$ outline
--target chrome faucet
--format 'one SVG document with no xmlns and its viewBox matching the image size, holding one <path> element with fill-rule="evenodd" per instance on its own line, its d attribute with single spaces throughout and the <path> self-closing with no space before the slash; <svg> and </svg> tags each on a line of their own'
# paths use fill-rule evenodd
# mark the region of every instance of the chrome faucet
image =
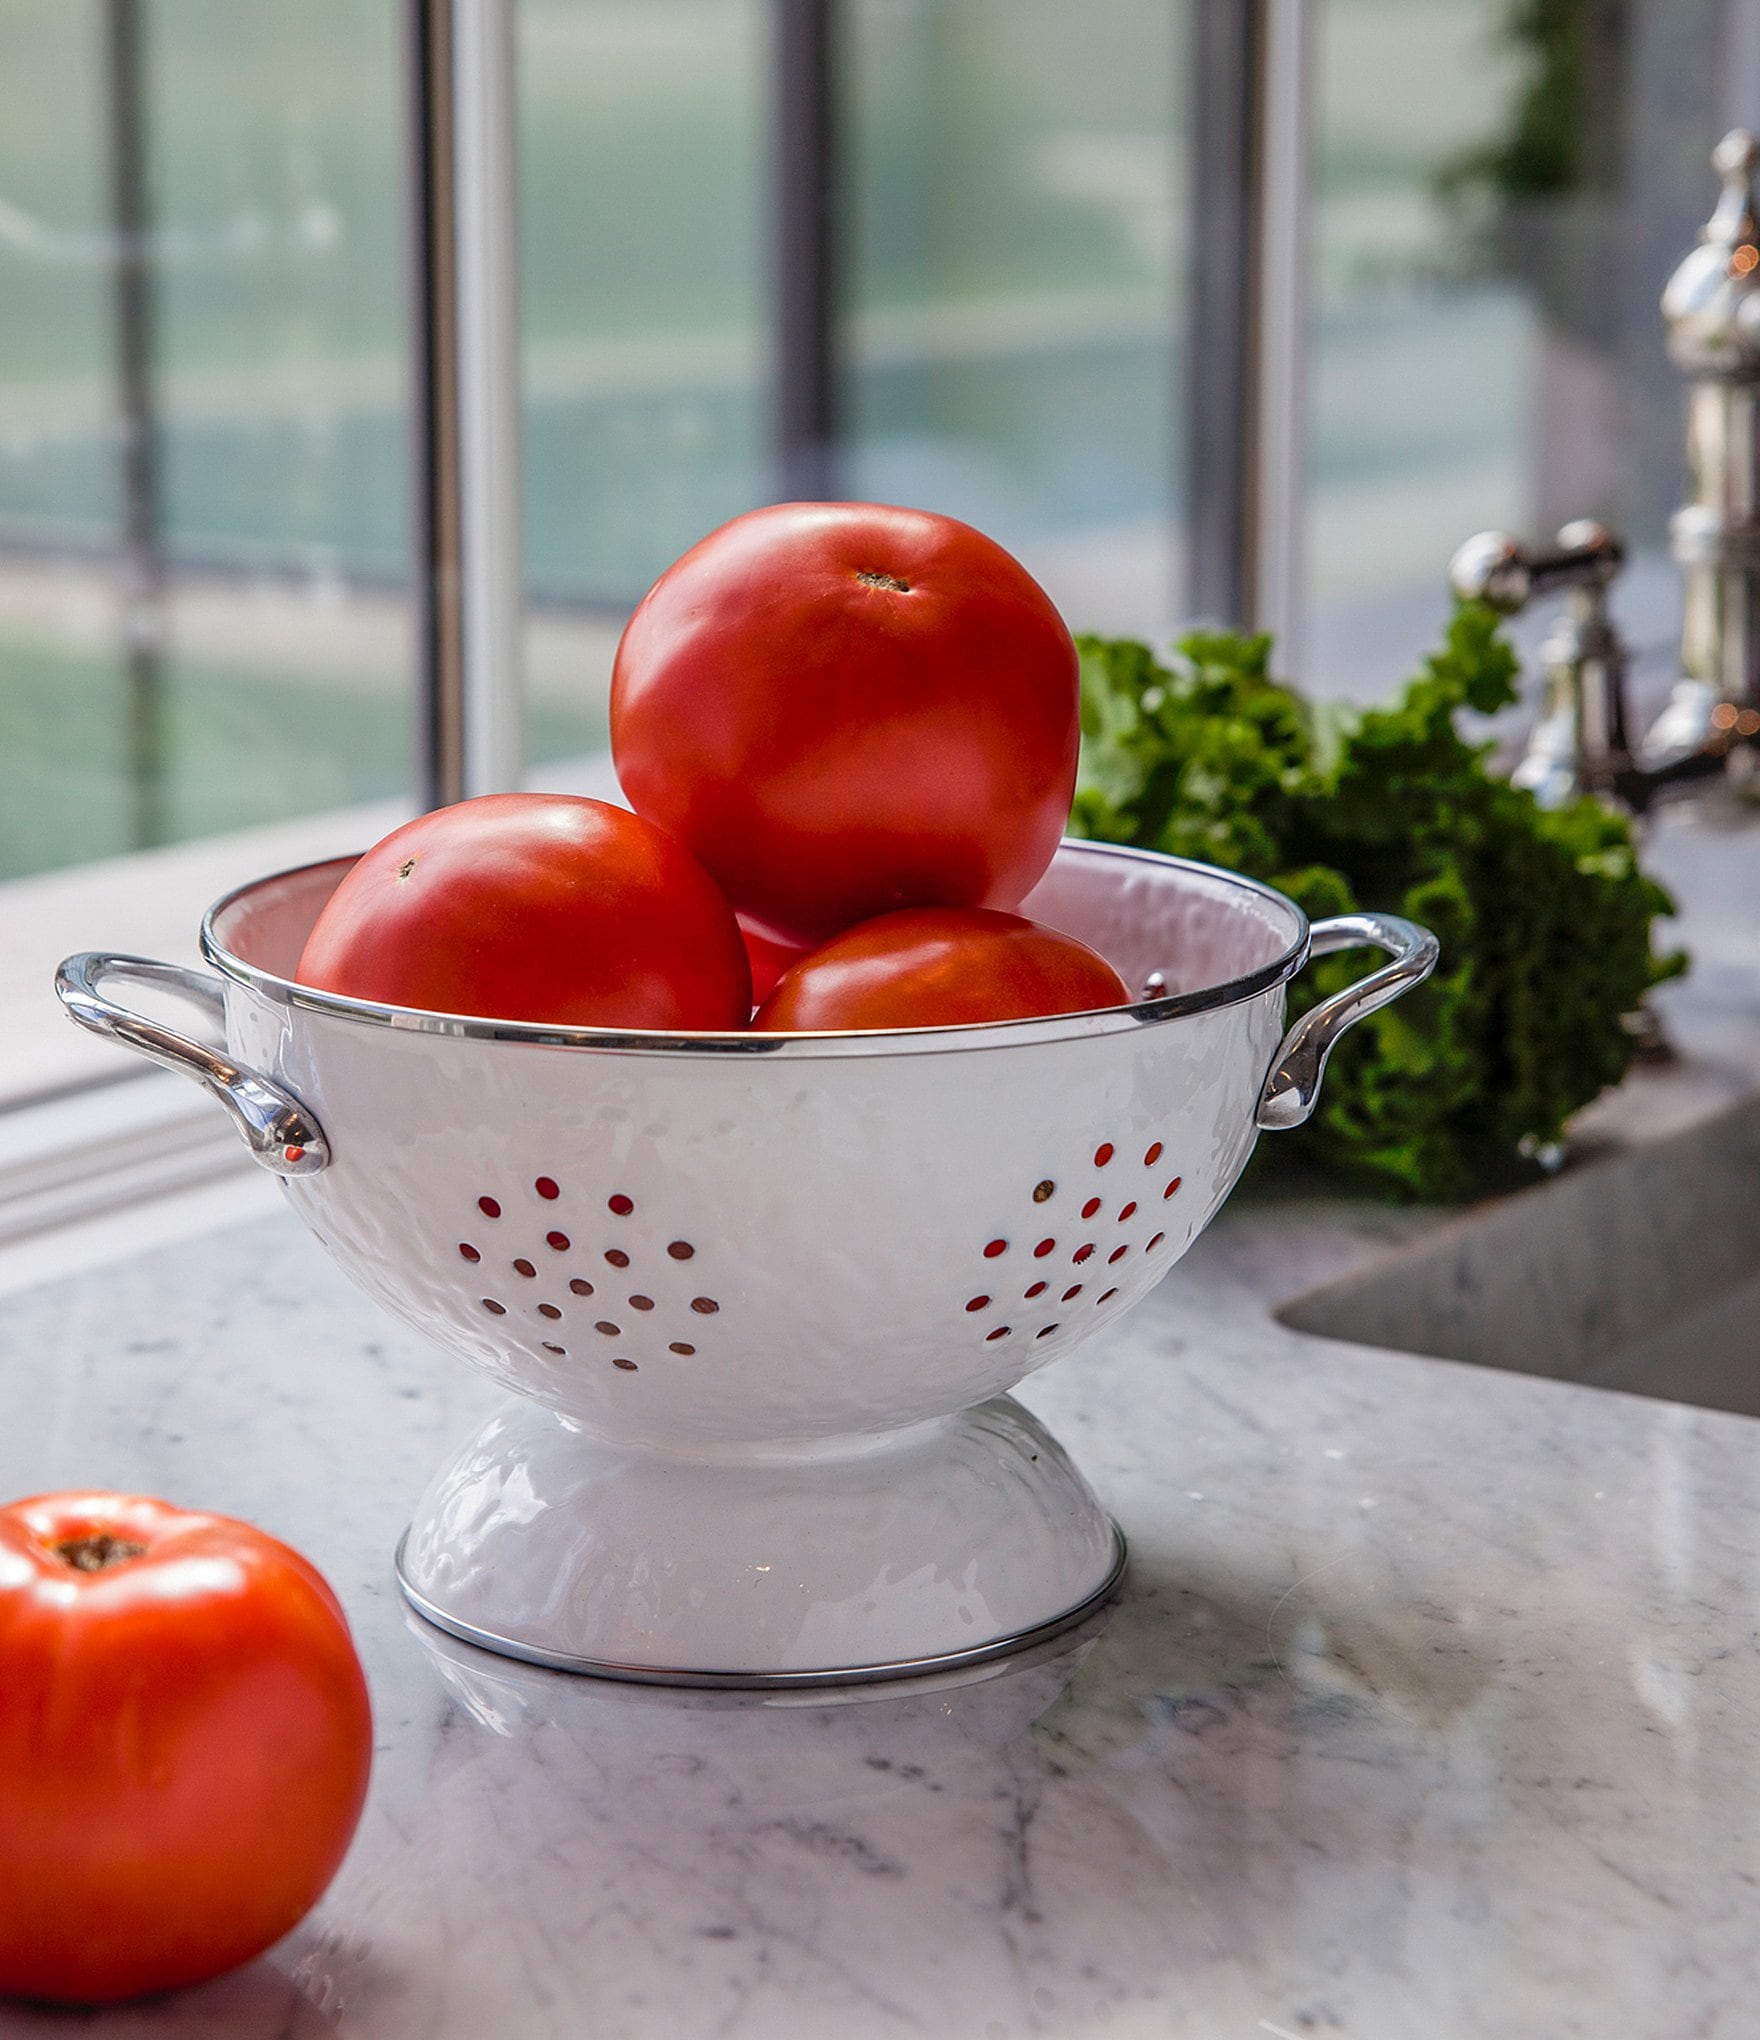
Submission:
<svg viewBox="0 0 1760 2040">
<path fill-rule="evenodd" d="M 1480 533 L 1457 551 L 1449 573 L 1455 590 L 1513 615 L 1538 595 L 1568 590 L 1567 608 L 1542 648 L 1548 686 L 1545 707 L 1512 779 L 1552 806 L 1586 792 L 1611 797 L 1638 811 L 1669 789 L 1714 778 L 1760 781 L 1760 219 L 1755 192 L 1760 140 L 1738 129 L 1725 136 L 1712 156 L 1724 189 L 1697 247 L 1679 264 L 1664 290 L 1661 307 L 1670 356 L 1689 378 L 1687 434 L 1691 497 L 1670 519 L 1671 552 L 1683 574 L 1683 624 L 1679 676 L 1667 706 L 1634 751 L 1627 734 L 1624 649 L 1607 610 L 1608 592 L 1624 560 L 1624 547 L 1605 527 L 1584 520 L 1563 527 L 1553 549 L 1528 549 L 1503 532 Z"/>
<path fill-rule="evenodd" d="M 1645 759 L 1658 764 L 1710 749 L 1753 771 L 1760 728 L 1760 228 L 1756 215 L 1755 176 L 1760 167 L 1760 144 L 1749 131 L 1732 130 L 1712 155 L 1724 189 L 1697 246 L 1677 267 L 1663 293 L 1662 311 L 1671 359 L 1689 378 L 1687 438 L 1692 497 L 1670 520 L 1671 551 L 1684 576 L 1681 675 L 1669 704 L 1645 741 Z"/>
<path fill-rule="evenodd" d="M 1536 598 L 1564 591 L 1568 600 L 1541 647 L 1547 694 L 1526 753 L 1511 775 L 1512 782 L 1532 792 L 1544 807 L 1557 807 L 1582 794 L 1595 793 L 1635 805 L 1637 767 L 1628 744 L 1625 699 L 1626 649 L 1608 610 L 1608 593 L 1626 558 L 1623 543 L 1602 524 L 1581 519 L 1560 529 L 1553 549 L 1528 549 L 1504 532 L 1485 532 L 1466 542 L 1451 560 L 1450 581 L 1458 595 L 1485 601 L 1505 615 L 1517 614 Z"/>
</svg>

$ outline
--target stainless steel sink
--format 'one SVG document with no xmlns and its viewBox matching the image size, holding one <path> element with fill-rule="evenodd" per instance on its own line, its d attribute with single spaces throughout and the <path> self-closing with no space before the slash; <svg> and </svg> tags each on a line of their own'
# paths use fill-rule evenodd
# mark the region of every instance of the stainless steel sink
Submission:
<svg viewBox="0 0 1760 2040">
<path fill-rule="evenodd" d="M 1667 1139 L 1585 1160 L 1556 1180 L 1476 1210 L 1362 1273 L 1299 1297 L 1277 1312 L 1284 1323 L 1311 1334 L 1568 1380 L 1760 1416 L 1760 1098 L 1753 1098 Z"/>
</svg>

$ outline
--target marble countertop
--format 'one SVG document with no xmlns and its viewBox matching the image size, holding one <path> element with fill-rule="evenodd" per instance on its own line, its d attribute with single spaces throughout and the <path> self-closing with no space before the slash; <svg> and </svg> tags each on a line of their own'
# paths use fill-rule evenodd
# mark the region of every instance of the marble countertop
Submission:
<svg viewBox="0 0 1760 2040">
<path fill-rule="evenodd" d="M 360 1299 L 287 1215 L 260 1219 L 0 1302 L 0 1494 L 113 1485 L 246 1516 L 302 1548 L 334 1582 L 354 1624 L 377 1703 L 375 1779 L 358 1839 L 322 1906 L 266 1959 L 198 1991 L 90 2018 L 0 2008 L 4 2036 L 346 2036 L 377 2040 L 856 2040 L 1100 2035 L 1135 2040 L 1736 2040 L 1760 2030 L 1760 1433 L 1749 1419 L 1310 1338 L 1276 1323 L 1268 1306 L 1411 1232 L 1410 1213 L 1239 1203 L 1138 1312 L 1021 1391 L 1068 1445 L 1130 1537 L 1133 1568 L 1119 1605 L 1095 1626 L 985 1677 L 843 1697 L 683 1694 L 578 1681 L 473 1652 L 406 1614 L 390 1566 L 407 1510 L 442 1452 L 492 1405 L 495 1393 Z M 1733 1027 L 1752 981 L 1734 974 L 1724 1018 Z"/>
<path fill-rule="evenodd" d="M 358 1841 L 321 1909 L 267 1960 L 198 1992 L 92 2021 L 92 2033 L 563 2039 L 1079 2035 L 1408 2040 L 1413 2036 L 1751 2035 L 1760 1940 L 1760 1436 L 1748 1420 L 1300 1337 L 1265 1316 L 1266 1264 L 1285 1228 L 1252 1211 L 1219 1226 L 1133 1319 L 1024 1391 L 1071 1447 L 1130 1536 L 1133 1566 L 1124 1600 L 1098 1630 L 977 1683 L 843 1701 L 671 1695 L 524 1669 L 445 1640 L 402 1611 L 389 1559 L 406 1510 L 441 1451 L 487 1404 L 479 1385 L 363 1304 L 290 1220 L 254 1221 L 107 1273 L 13 1297 L 0 1313 L 6 1408 L 0 1490 L 111 1484 L 248 1516 L 304 1549 L 336 1583 L 356 1628 L 378 1707 L 377 1771 Z M 0 2011 L 6 2035 L 62 2035 L 64 2017 Z"/>
</svg>

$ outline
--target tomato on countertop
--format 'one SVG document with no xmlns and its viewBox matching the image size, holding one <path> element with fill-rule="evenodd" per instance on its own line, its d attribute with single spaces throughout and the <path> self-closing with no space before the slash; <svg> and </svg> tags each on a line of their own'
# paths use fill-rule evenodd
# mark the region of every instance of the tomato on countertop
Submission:
<svg viewBox="0 0 1760 2040">
<path fill-rule="evenodd" d="M 366 1794 L 372 1741 L 369 1695 L 342 1609 L 324 1579 L 299 1553 L 247 1524 L 141 1497 L 67 1492 L 0 1508 L 0 1993 L 66 2002 L 102 2003 L 200 1981 L 250 1960 L 295 1925 L 324 1891 L 348 1847 Z"/>
</svg>

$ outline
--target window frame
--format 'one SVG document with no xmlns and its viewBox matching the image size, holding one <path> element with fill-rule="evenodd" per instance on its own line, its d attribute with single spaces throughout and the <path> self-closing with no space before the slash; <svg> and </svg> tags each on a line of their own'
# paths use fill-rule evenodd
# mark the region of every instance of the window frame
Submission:
<svg viewBox="0 0 1760 2040">
<path fill-rule="evenodd" d="M 406 800 L 140 853 L 0 887 L 0 913 L 34 956 L 56 902 L 72 927 L 87 917 L 74 903 L 151 899 L 178 917 L 149 911 L 144 932 L 177 954 L 207 898 L 195 898 L 218 858 L 274 853 L 287 841 L 352 847 L 369 819 L 528 783 L 523 734 L 516 36 L 518 0 L 399 0 L 403 63 L 413 502 L 410 594 L 416 623 L 417 780 Z M 1208 621 L 1274 629 L 1289 644 L 1299 628 L 1306 233 L 1316 0 L 1186 0 L 1193 170 L 1185 324 L 1187 614 Z M 773 464 L 783 495 L 835 494 L 842 448 L 839 282 L 847 214 L 839 202 L 841 0 L 769 0 Z M 131 645 L 152 665 L 156 577 L 149 291 L 138 232 L 120 232 L 116 294 L 118 402 L 129 425 L 122 492 L 131 504 L 118 563 Z M 111 207 L 120 229 L 144 218 L 139 10 L 146 0 L 102 0 L 112 135 Z M 1 1005 L 19 1008 L 27 1068 L 0 1090 L 0 1106 L 117 1074 L 47 1047 L 54 1009 L 20 980 Z M 136 693 L 151 710 L 151 673 Z M 615 793 L 606 771 L 593 790 Z"/>
<path fill-rule="evenodd" d="M 519 549 L 516 109 L 512 52 L 517 0 L 404 0 L 410 83 L 408 111 L 416 405 L 418 684 L 428 805 L 520 783 Z M 1290 657 L 1299 651 L 1303 597 L 1307 277 L 1317 0 L 1187 0 L 1193 168 L 1184 342 L 1186 613 L 1195 620 L 1274 632 Z M 841 0 L 766 0 L 770 21 L 773 470 L 785 499 L 835 494 L 842 465 L 838 293 L 847 211 L 839 205 Z"/>
</svg>

